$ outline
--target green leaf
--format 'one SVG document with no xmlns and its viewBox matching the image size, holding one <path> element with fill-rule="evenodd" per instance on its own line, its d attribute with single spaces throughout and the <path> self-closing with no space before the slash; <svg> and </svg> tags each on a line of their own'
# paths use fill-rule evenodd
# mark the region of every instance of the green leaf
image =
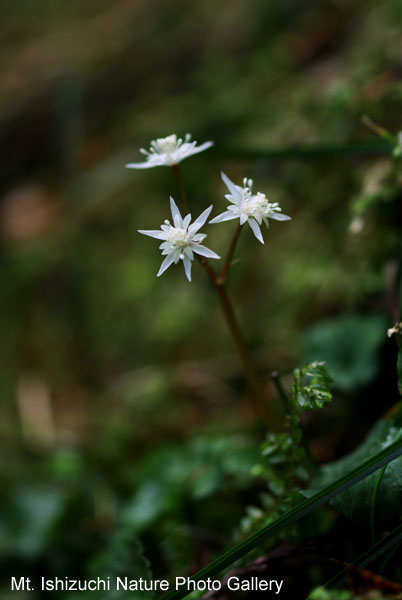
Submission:
<svg viewBox="0 0 402 600">
<path fill-rule="evenodd" d="M 379 369 L 378 354 L 381 345 L 385 340 L 386 322 L 382 315 L 369 316 L 347 315 L 320 322 L 309 330 L 304 337 L 304 350 L 307 360 L 323 360 L 331 373 L 338 389 L 347 392 L 351 392 L 371 382 L 377 374 Z"/>
<path fill-rule="evenodd" d="M 294 381 L 291 392 L 294 405 L 297 406 L 299 411 L 319 409 L 332 400 L 332 394 L 330 390 L 330 386 L 332 380 L 322 362 L 314 362 L 301 369 L 294 370 Z"/>
<path fill-rule="evenodd" d="M 293 508 L 230 549 L 192 576 L 193 580 L 198 581 L 216 575 L 265 541 L 289 526 L 335 496 L 350 488 L 386 464 L 402 455 L 402 440 L 397 440 L 346 474 L 317 492 L 309 498 L 303 500 Z M 188 594 L 185 589 L 172 590 L 163 596 L 161 600 L 179 600 Z"/>
<path fill-rule="evenodd" d="M 394 440 L 399 431 L 399 427 L 389 421 L 382 420 L 377 423 L 367 438 L 356 450 L 339 460 L 321 467 L 319 474 L 312 480 L 312 488 L 317 489 L 330 483 L 362 463 L 366 456 L 385 448 Z M 387 467 L 378 491 L 377 501 L 376 522 L 382 526 L 386 525 L 399 515 L 402 501 L 402 458 L 399 458 Z M 335 510 L 356 523 L 368 522 L 373 492 L 378 475 L 373 474 L 352 488 L 332 499 L 331 504 Z M 381 509 L 386 506 L 386 510 Z"/>
</svg>

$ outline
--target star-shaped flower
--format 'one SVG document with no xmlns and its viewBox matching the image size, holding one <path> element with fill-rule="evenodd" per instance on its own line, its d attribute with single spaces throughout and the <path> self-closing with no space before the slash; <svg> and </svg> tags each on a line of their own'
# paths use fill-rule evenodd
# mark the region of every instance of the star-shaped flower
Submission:
<svg viewBox="0 0 402 600">
<path fill-rule="evenodd" d="M 151 146 L 148 152 L 141 147 L 140 152 L 146 156 L 145 162 L 137 163 L 132 163 L 126 164 L 126 168 L 144 169 L 159 166 L 171 166 L 179 163 L 190 156 L 204 151 L 213 145 L 212 141 L 206 142 L 197 147 L 197 142 L 191 141 L 191 135 L 187 133 L 184 140 L 177 138 L 176 134 L 171 135 L 151 141 Z"/>
<path fill-rule="evenodd" d="M 166 219 L 160 230 L 138 230 L 141 233 L 163 241 L 159 247 L 165 257 L 157 274 L 158 277 L 173 263 L 177 264 L 182 259 L 187 280 L 191 281 L 191 270 L 194 253 L 210 258 L 219 259 L 220 257 L 214 252 L 201 244 L 201 243 L 207 236 L 198 232 L 205 223 L 211 213 L 212 205 L 208 208 L 191 224 L 191 215 L 189 214 L 183 218 L 173 198 L 171 196 L 170 201 L 173 225 Z"/>
<path fill-rule="evenodd" d="M 231 203 L 225 212 L 212 219 L 209 223 L 216 223 L 239 218 L 241 226 L 248 222 L 248 223 L 257 239 L 263 244 L 264 242 L 260 227 L 263 222 L 269 228 L 269 219 L 281 221 L 290 220 L 290 217 L 282 213 L 278 203 L 270 203 L 263 193 L 252 194 L 252 190 L 253 180 L 244 178 L 243 183 L 243 187 L 236 185 L 223 173 L 221 173 L 222 178 L 230 193 L 225 196 Z"/>
</svg>

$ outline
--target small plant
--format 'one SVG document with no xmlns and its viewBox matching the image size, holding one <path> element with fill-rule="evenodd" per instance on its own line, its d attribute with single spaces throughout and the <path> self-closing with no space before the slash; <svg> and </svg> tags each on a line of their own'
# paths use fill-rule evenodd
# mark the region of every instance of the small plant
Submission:
<svg viewBox="0 0 402 600">
<path fill-rule="evenodd" d="M 153 140 L 149 151 L 140 150 L 147 157 L 144 163 L 129 163 L 125 167 L 139 169 L 167 166 L 173 169 L 178 186 L 183 208 L 188 214 L 183 217 L 174 199 L 170 198 L 172 223 L 166 219 L 159 230 L 139 230 L 140 233 L 156 238 L 162 242 L 159 247 L 165 257 L 157 274 L 161 275 L 172 265 L 182 261 L 187 279 L 191 281 L 192 262 L 196 258 L 207 274 L 211 283 L 217 294 L 221 307 L 253 393 L 255 410 L 266 419 L 266 410 L 264 394 L 225 285 L 232 263 L 237 243 L 244 225 L 248 223 L 254 235 L 260 243 L 264 244 L 261 229 L 263 222 L 268 228 L 270 219 L 281 221 L 291 220 L 289 216 L 283 214 L 277 201 L 271 204 L 264 193 L 252 191 L 253 180 L 245 178 L 242 186 L 236 185 L 223 173 L 221 175 L 229 193 L 225 196 L 230 203 L 226 211 L 213 218 L 209 223 L 219 223 L 232 220 L 240 220 L 228 245 L 223 265 L 220 272 L 216 271 L 207 259 L 221 259 L 218 254 L 200 243 L 208 236 L 198 231 L 205 225 L 213 207 L 212 205 L 205 209 L 199 217 L 193 222 L 187 197 L 180 174 L 178 164 L 186 158 L 210 148 L 214 143 L 206 142 L 198 147 L 189 134 L 185 135 L 184 141 L 173 134 L 166 137 Z"/>
<path fill-rule="evenodd" d="M 192 580 L 199 581 L 218 574 L 224 569 L 251 552 L 261 548 L 263 542 L 277 538 L 278 534 L 292 527 L 303 517 L 329 500 L 337 507 L 342 506 L 346 498 L 358 499 L 362 489 L 369 486 L 370 492 L 372 547 L 367 551 L 366 564 L 397 544 L 402 536 L 398 528 L 378 543 L 375 539 L 375 509 L 380 488 L 388 464 L 402 454 L 402 437 L 392 425 L 392 435 L 366 456 L 364 443 L 354 456 L 346 458 L 338 470 L 330 465 L 328 479 L 310 478 L 315 469 L 300 421 L 303 412 L 324 408 L 332 399 L 332 379 L 323 363 L 317 360 L 294 370 L 293 384 L 286 390 L 277 374 L 273 373 L 272 378 L 285 409 L 285 419 L 282 431 L 269 431 L 261 447 L 261 461 L 253 467 L 252 474 L 265 483 L 266 491 L 260 495 L 260 506 L 249 507 L 240 527 L 240 542 L 193 575 Z M 190 283 L 194 259 L 202 267 L 216 293 L 229 330 L 242 363 L 252 394 L 253 405 L 256 413 L 268 423 L 265 394 L 236 316 L 227 288 L 227 279 L 231 269 L 238 241 L 245 224 L 249 225 L 256 239 L 264 245 L 261 225 L 269 226 L 270 220 L 287 221 L 290 217 L 282 213 L 279 204 L 270 202 L 262 192 L 253 193 L 253 180 L 244 177 L 242 186 L 233 183 L 223 172 L 221 176 L 228 192 L 225 196 L 229 203 L 227 210 L 210 220 L 209 225 L 235 220 L 237 224 L 225 252 L 221 269 L 217 271 L 214 266 L 221 256 L 202 243 L 207 236 L 201 229 L 205 228 L 214 206 L 209 206 L 193 221 L 178 165 L 184 159 L 212 147 L 212 141 L 197 146 L 187 133 L 184 141 L 174 134 L 153 141 L 149 151 L 142 150 L 146 157 L 145 162 L 127 164 L 129 168 L 149 168 L 159 166 L 172 167 L 177 183 L 184 216 L 174 199 L 170 198 L 171 221 L 166 219 L 159 230 L 138 230 L 143 234 L 158 239 L 161 243 L 159 247 L 164 258 L 157 275 L 162 275 L 171 265 L 183 262 L 185 275 Z M 311 593 L 310 600 L 348 600 L 353 597 L 347 592 L 329 591 L 322 586 Z M 186 591 L 181 589 L 169 591 L 165 598 L 178 600 L 186 595 Z M 394 140 L 393 161 L 399 160 L 400 137 Z M 318 488 L 299 492 L 309 480 L 318 484 Z M 389 335 L 396 334 L 400 338 L 399 324 L 389 331 Z M 367 443 L 371 449 L 371 437 Z"/>
</svg>

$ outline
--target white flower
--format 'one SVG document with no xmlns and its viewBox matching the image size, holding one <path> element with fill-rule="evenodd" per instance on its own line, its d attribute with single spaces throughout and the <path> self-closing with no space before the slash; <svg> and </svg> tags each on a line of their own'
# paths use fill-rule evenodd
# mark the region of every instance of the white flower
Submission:
<svg viewBox="0 0 402 600">
<path fill-rule="evenodd" d="M 183 261 L 185 273 L 189 281 L 191 281 L 191 271 L 192 261 L 195 253 L 205 257 L 219 259 L 220 257 L 216 253 L 202 245 L 201 243 L 207 236 L 198 232 L 200 228 L 204 225 L 212 209 L 212 205 L 208 208 L 191 224 L 191 214 L 187 214 L 183 219 L 177 206 L 172 198 L 170 198 L 171 212 L 172 213 L 173 225 L 166 219 L 160 230 L 138 230 L 141 233 L 149 236 L 164 241 L 159 247 L 162 251 L 162 255 L 166 256 L 162 263 L 157 275 L 158 277 L 173 263 L 177 264 L 179 260 Z"/>
<path fill-rule="evenodd" d="M 141 169 L 150 168 L 158 166 L 170 166 L 175 165 L 192 155 L 199 153 L 209 148 L 213 145 L 212 141 L 206 142 L 197 147 L 197 142 L 191 141 L 191 135 L 187 133 L 184 140 L 177 138 L 176 134 L 171 135 L 151 141 L 151 146 L 148 152 L 141 147 L 140 152 L 146 156 L 146 162 L 125 164 L 127 168 L 132 168 Z"/>
<path fill-rule="evenodd" d="M 222 178 L 230 193 L 225 196 L 231 203 L 225 212 L 211 220 L 210 223 L 216 223 L 239 218 L 241 226 L 248 222 L 256 238 L 262 243 L 264 243 L 260 227 L 263 221 L 268 228 L 269 224 L 268 218 L 280 221 L 291 220 L 289 216 L 282 214 L 281 209 L 277 203 L 270 203 L 263 193 L 252 194 L 252 190 L 253 180 L 244 178 L 243 183 L 243 187 L 236 185 L 223 173 L 221 173 Z"/>
</svg>

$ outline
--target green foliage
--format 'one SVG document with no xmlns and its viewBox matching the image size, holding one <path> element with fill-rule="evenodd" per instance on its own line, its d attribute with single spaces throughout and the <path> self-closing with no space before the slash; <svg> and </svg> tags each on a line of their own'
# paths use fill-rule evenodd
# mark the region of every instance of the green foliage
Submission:
<svg viewBox="0 0 402 600">
<path fill-rule="evenodd" d="M 322 408 L 331 401 L 332 397 L 330 386 L 333 381 L 326 368 L 323 362 L 314 362 L 300 369 L 294 370 L 294 381 L 291 391 L 291 395 L 293 404 L 300 413 L 307 410 L 314 410 Z"/>
<path fill-rule="evenodd" d="M 105 542 L 105 550 L 97 555 L 90 563 L 88 577 L 95 578 L 101 576 L 102 578 L 111 577 L 111 591 L 99 591 L 92 595 L 97 600 L 127 600 L 140 598 L 146 600 L 150 600 L 154 597 L 154 593 L 149 591 L 126 591 L 122 589 L 117 590 L 113 583 L 116 577 L 126 578 L 136 580 L 142 579 L 148 581 L 152 580 L 152 575 L 149 562 L 144 556 L 142 545 L 139 540 L 130 528 L 125 525 L 120 525 L 116 529 Z"/>
<path fill-rule="evenodd" d="M 320 587 L 312 591 L 310 595 L 308 600 L 352 600 L 353 596 L 349 591 L 343 590 L 330 590 Z"/>
<path fill-rule="evenodd" d="M 394 441 L 400 429 L 393 421 L 383 420 L 376 423 L 366 440 L 355 450 L 341 459 L 321 467 L 311 483 L 312 489 L 319 489 L 360 464 L 368 456 L 386 447 Z M 378 493 L 376 519 L 380 526 L 385 526 L 389 524 L 399 516 L 402 499 L 402 459 L 399 458 L 387 466 Z M 337 511 L 357 524 L 368 523 L 373 492 L 378 476 L 374 474 L 352 488 L 331 500 L 331 504 Z"/>
<path fill-rule="evenodd" d="M 310 465 L 303 439 L 303 433 L 300 423 L 300 418 L 304 411 L 321 409 L 333 399 L 330 389 L 332 379 L 322 363 L 314 362 L 294 371 L 294 381 L 288 398 L 279 381 L 282 398 L 288 411 L 286 416 L 287 432 L 269 432 L 260 448 L 262 460 L 252 468 L 252 474 L 265 482 L 268 492 L 261 494 L 260 500 L 262 507 L 249 506 L 241 523 L 241 529 L 242 533 L 250 531 L 263 523 L 271 522 L 286 511 L 298 497 L 298 491 L 301 483 L 309 479 Z"/>
<path fill-rule="evenodd" d="M 351 488 L 386 464 L 402 455 L 402 442 L 398 440 L 369 458 L 359 465 L 318 491 L 313 493 L 310 497 L 300 501 L 297 505 L 265 525 L 214 560 L 191 577 L 197 581 L 217 574 L 237 560 L 243 557 L 267 540 L 295 523 L 315 509 L 338 495 L 342 492 Z M 170 591 L 163 596 L 163 600 L 179 600 L 187 594 L 184 589 Z"/>
<path fill-rule="evenodd" d="M 136 531 L 141 532 L 153 524 L 164 515 L 180 513 L 183 501 L 190 499 L 195 502 L 203 502 L 217 493 L 233 492 L 246 486 L 252 481 L 250 470 L 255 462 L 257 453 L 251 438 L 236 435 L 199 436 L 190 441 L 184 446 L 162 447 L 149 454 L 136 471 L 136 491 L 124 506 L 124 517 Z"/>
<path fill-rule="evenodd" d="M 342 316 L 321 322 L 314 326 L 305 334 L 304 341 L 305 355 L 311 360 L 318 357 L 324 361 L 330 371 L 338 389 L 347 392 L 354 392 L 361 386 L 369 384 L 377 374 L 379 370 L 378 354 L 381 344 L 385 341 L 386 322 L 383 316 L 342 315 Z"/>
<path fill-rule="evenodd" d="M 27 559 L 35 557 L 42 552 L 51 543 L 55 525 L 65 508 L 66 494 L 54 487 L 47 485 L 30 486 L 24 485 L 3 490 L 0 500 L 0 556 L 18 556 Z"/>
</svg>

